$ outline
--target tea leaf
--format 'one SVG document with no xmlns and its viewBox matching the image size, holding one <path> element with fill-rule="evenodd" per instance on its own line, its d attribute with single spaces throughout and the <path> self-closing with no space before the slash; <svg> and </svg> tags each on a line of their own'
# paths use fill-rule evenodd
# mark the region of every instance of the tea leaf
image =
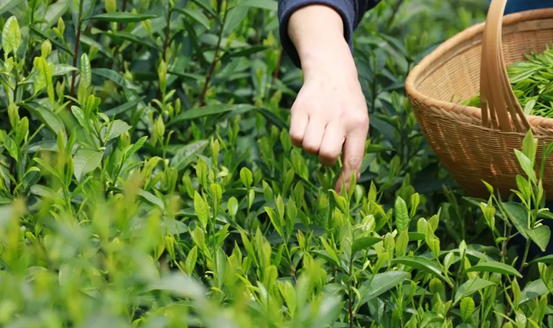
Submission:
<svg viewBox="0 0 553 328">
<path fill-rule="evenodd" d="M 410 221 L 409 213 L 408 212 L 407 205 L 404 200 L 400 197 L 398 197 L 395 203 L 396 225 L 398 232 L 400 232 L 408 230 Z"/>
<path fill-rule="evenodd" d="M 16 53 L 20 46 L 21 42 L 21 32 L 19 26 L 18 19 L 14 16 L 10 16 L 6 21 L 3 28 L 2 37 L 2 47 L 4 51 L 6 56 L 11 52 Z"/>
<path fill-rule="evenodd" d="M 23 0 L 0 0 L 0 15 L 3 15 L 4 13 L 9 11 L 18 6 L 22 1 Z"/>
<path fill-rule="evenodd" d="M 495 286 L 495 283 L 479 278 L 472 278 L 460 286 L 455 294 L 455 302 L 458 302 L 461 298 L 469 296 L 481 290 L 491 286 Z"/>
<path fill-rule="evenodd" d="M 208 206 L 201 195 L 196 191 L 194 194 L 194 208 L 196 212 L 198 218 L 204 229 L 206 228 L 208 223 L 210 214 Z"/>
<path fill-rule="evenodd" d="M 466 322 L 473 313 L 475 309 L 475 304 L 473 299 L 469 297 L 465 297 L 461 302 L 460 306 L 462 321 Z"/>
<path fill-rule="evenodd" d="M 126 23 L 132 23 L 139 22 L 144 20 L 156 18 L 158 16 L 152 15 L 136 14 L 125 12 L 113 12 L 100 14 L 94 16 L 86 17 L 85 20 L 93 20 L 109 22 Z"/>
<path fill-rule="evenodd" d="M 194 20 L 199 23 L 208 30 L 210 29 L 210 25 L 209 20 L 201 11 L 187 8 L 174 8 L 174 10 Z"/>
<path fill-rule="evenodd" d="M 74 163 L 74 174 L 78 182 L 81 182 L 85 175 L 95 170 L 100 164 L 104 154 L 103 152 L 98 151 L 90 149 L 79 149 L 76 153 L 73 159 Z"/>
<path fill-rule="evenodd" d="M 381 241 L 382 241 L 382 238 L 372 237 L 364 237 L 355 240 L 352 247 L 352 253 L 354 254 L 358 252 L 359 251 L 367 249 L 371 247 Z"/>
<path fill-rule="evenodd" d="M 437 277 L 442 279 L 450 284 L 451 284 L 450 280 L 444 276 L 441 269 L 436 263 L 429 259 L 424 257 L 418 256 L 402 256 L 404 257 L 399 257 L 392 259 L 392 263 L 401 264 L 420 270 L 424 271 Z"/>
<path fill-rule="evenodd" d="M 471 267 L 471 268 L 464 270 L 467 272 L 492 272 L 499 273 L 507 275 L 513 275 L 522 278 L 522 276 L 516 269 L 509 265 L 499 262 L 483 262 L 485 263 L 480 263 Z"/>
<path fill-rule="evenodd" d="M 377 274 L 364 282 L 362 284 L 359 291 L 362 297 L 361 301 L 358 305 L 358 307 L 368 302 L 400 284 L 409 276 L 409 273 L 402 271 L 387 271 L 389 272 L 381 273 Z"/>
</svg>

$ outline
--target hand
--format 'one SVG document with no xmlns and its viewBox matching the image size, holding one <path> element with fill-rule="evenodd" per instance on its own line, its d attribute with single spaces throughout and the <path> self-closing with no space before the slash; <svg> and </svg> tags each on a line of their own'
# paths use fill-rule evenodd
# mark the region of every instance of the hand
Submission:
<svg viewBox="0 0 553 328">
<path fill-rule="evenodd" d="M 311 154 L 318 155 L 320 161 L 323 165 L 330 166 L 334 165 L 341 153 L 343 168 L 335 188 L 338 193 L 344 184 L 349 191 L 350 179 L 353 175 L 358 179 L 361 166 L 365 151 L 365 144 L 369 126 L 369 121 L 366 103 L 358 78 L 357 72 L 350 49 L 343 36 L 343 24 L 339 15 L 330 8 L 322 6 L 310 6 L 299 10 L 290 18 L 289 33 L 298 50 L 304 74 L 304 83 L 291 109 L 291 119 L 290 136 L 293 144 L 304 149 Z M 313 22 L 309 19 L 325 21 L 323 25 Z M 321 35 L 319 39 L 317 30 Z M 326 26 L 326 30 L 320 26 Z"/>
</svg>

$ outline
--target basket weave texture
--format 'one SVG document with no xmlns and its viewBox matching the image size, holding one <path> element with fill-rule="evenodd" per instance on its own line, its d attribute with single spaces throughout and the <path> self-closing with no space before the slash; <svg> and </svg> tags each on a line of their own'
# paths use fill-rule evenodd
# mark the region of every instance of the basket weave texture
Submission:
<svg viewBox="0 0 553 328">
<path fill-rule="evenodd" d="M 507 131 L 483 122 L 482 109 L 459 104 L 464 100 L 481 93 L 481 68 L 491 64 L 482 61 L 483 39 L 486 22 L 468 28 L 442 44 L 420 62 L 410 73 L 406 81 L 406 91 L 421 129 L 440 161 L 469 196 L 488 198 L 489 193 L 482 180 L 490 184 L 503 195 L 509 194 L 511 189 L 516 188 L 516 174 L 524 174 L 514 153 L 514 149 L 521 149 L 525 131 Z M 542 9 L 511 14 L 503 17 L 502 26 L 499 30 L 501 37 L 487 38 L 486 42 L 496 42 L 497 49 L 503 52 L 496 58 L 503 58 L 505 66 L 524 59 L 525 54 L 544 51 L 547 45 L 553 44 L 553 9 Z M 525 117 L 532 129 L 535 137 L 539 139 L 539 146 L 536 160 L 540 165 L 544 142 L 548 144 L 553 141 L 553 119 L 527 115 Z M 553 199 L 553 158 L 547 158 L 543 183 L 548 199 Z M 501 81 L 489 77 L 490 88 L 501 88 Z M 507 86 L 512 93 L 511 85 Z"/>
</svg>

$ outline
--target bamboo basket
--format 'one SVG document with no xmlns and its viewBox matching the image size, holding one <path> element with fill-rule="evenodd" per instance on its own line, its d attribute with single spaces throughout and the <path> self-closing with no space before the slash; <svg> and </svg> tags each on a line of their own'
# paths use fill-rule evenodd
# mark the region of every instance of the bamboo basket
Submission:
<svg viewBox="0 0 553 328">
<path fill-rule="evenodd" d="M 544 51 L 547 45 L 553 44 L 553 9 L 532 10 L 504 16 L 506 0 L 492 0 L 486 22 L 472 26 L 442 44 L 426 57 L 410 72 L 406 81 L 406 91 L 421 129 L 440 161 L 466 193 L 471 196 L 488 198 L 489 192 L 482 181 L 489 183 L 504 196 L 516 187 L 516 174 L 525 175 L 515 156 L 514 149 L 522 150 L 522 142 L 529 128 L 540 141 L 536 160 L 540 165 L 544 142 L 548 144 L 553 141 L 553 119 L 525 115 L 515 97 L 507 76 L 506 65 L 522 60 L 527 53 Z M 543 183 L 548 201 L 553 199 L 553 158 L 547 158 Z M 481 94 L 482 108 L 461 105 L 460 102 L 473 96 Z"/>
</svg>

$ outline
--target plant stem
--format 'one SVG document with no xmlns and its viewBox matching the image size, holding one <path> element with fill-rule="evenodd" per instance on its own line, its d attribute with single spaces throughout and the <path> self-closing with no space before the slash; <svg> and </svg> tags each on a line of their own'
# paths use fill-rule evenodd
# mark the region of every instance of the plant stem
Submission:
<svg viewBox="0 0 553 328">
<path fill-rule="evenodd" d="M 80 0 L 78 17 L 77 28 L 77 33 L 75 41 L 74 53 L 73 58 L 73 67 L 77 68 L 77 64 L 79 49 L 81 33 L 82 25 L 82 12 L 84 4 L 84 0 Z M 72 73 L 72 78 L 70 94 L 71 97 L 74 98 L 75 83 L 76 77 L 76 71 L 75 69 Z M 70 101 L 68 108 L 70 112 L 73 100 L 71 98 Z"/>
<path fill-rule="evenodd" d="M 526 267 L 527 263 L 526 263 L 529 252 L 530 247 L 531 243 L 531 241 L 529 240 L 527 240 L 525 249 L 523 258 L 520 269 L 519 268 L 519 273 L 522 273 L 523 269 Z"/>
<path fill-rule="evenodd" d="M 224 28 L 228 11 L 228 1 L 224 9 L 225 10 L 221 24 L 217 43 L 214 54 L 214 57 L 209 69 L 201 95 L 199 101 L 199 105 L 200 107 L 204 105 L 205 98 L 210 81 L 214 72 L 215 66 L 219 59 L 218 56 L 223 35 L 224 31 Z"/>
</svg>

